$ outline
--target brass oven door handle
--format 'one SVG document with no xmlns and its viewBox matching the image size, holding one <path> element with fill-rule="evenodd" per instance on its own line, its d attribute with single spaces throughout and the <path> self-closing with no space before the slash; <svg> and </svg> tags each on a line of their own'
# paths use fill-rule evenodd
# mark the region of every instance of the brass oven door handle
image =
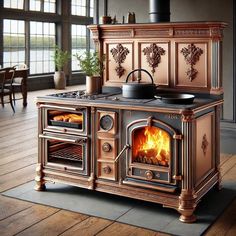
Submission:
<svg viewBox="0 0 236 236">
<path fill-rule="evenodd" d="M 118 160 L 122 155 L 125 151 L 125 150 L 130 148 L 130 145 L 128 144 L 126 144 L 118 155 L 115 159 L 114 162 L 117 162 Z"/>
<path fill-rule="evenodd" d="M 61 141 L 73 143 L 78 144 L 82 144 L 86 143 L 87 140 L 85 139 L 69 139 L 57 137 L 47 135 L 41 134 L 40 133 L 39 138 L 41 138 L 52 139 Z"/>
<path fill-rule="evenodd" d="M 40 107 L 46 108 L 59 109 L 67 110 L 74 111 L 78 111 L 83 109 L 84 108 L 72 107 L 66 107 L 60 106 L 50 105 L 40 104 Z"/>
</svg>

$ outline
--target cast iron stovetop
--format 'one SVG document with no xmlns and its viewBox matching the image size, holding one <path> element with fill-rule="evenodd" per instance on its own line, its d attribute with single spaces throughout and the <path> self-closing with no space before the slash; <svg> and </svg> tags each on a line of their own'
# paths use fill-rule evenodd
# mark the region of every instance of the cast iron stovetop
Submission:
<svg viewBox="0 0 236 236">
<path fill-rule="evenodd" d="M 124 105 L 135 105 L 151 107 L 161 107 L 183 109 L 192 109 L 197 108 L 202 106 L 222 99 L 222 97 L 220 96 L 204 95 L 195 95 L 195 98 L 192 104 L 169 104 L 163 103 L 163 101 L 154 98 L 152 99 L 134 99 L 124 98 L 122 95 L 121 91 L 104 91 L 100 94 L 89 95 L 85 93 L 85 90 L 78 90 L 80 91 L 75 91 L 59 93 L 55 94 L 48 95 L 47 98 L 62 100 L 74 100 L 84 102 L 91 102 L 96 103 Z M 159 92 L 157 92 L 157 96 L 158 95 L 162 94 Z"/>
</svg>

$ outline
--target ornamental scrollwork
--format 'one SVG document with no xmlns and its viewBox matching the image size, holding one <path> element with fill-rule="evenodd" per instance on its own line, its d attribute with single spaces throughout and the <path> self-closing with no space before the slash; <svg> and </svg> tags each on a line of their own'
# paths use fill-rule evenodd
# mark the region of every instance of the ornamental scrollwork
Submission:
<svg viewBox="0 0 236 236">
<path fill-rule="evenodd" d="M 110 51 L 115 61 L 118 65 L 115 69 L 117 74 L 119 77 L 119 78 L 124 74 L 125 70 L 121 65 L 125 61 L 126 57 L 129 53 L 129 52 L 128 48 L 122 46 L 124 45 L 120 44 L 117 44 L 117 46 L 116 47 L 111 49 Z"/>
<path fill-rule="evenodd" d="M 183 55 L 188 66 L 189 64 L 190 66 L 186 72 L 187 76 L 190 81 L 194 80 L 196 77 L 198 72 L 193 66 L 199 61 L 200 57 L 203 53 L 203 50 L 201 48 L 197 47 L 192 43 L 185 47 L 181 49 L 183 50 L 180 51 Z"/>
<path fill-rule="evenodd" d="M 158 67 L 158 66 L 161 61 L 161 56 L 164 55 L 165 55 L 165 50 L 161 47 L 157 46 L 157 44 L 153 43 L 148 47 L 144 48 L 143 51 L 144 55 L 146 55 L 146 59 L 150 67 L 152 67 L 152 71 L 151 71 L 154 76 L 155 70 L 155 68 Z"/>
<path fill-rule="evenodd" d="M 206 155 L 208 144 L 209 146 L 209 142 L 208 142 L 206 134 L 204 134 L 202 139 L 202 143 L 201 147 L 203 151 L 204 157 Z"/>
</svg>

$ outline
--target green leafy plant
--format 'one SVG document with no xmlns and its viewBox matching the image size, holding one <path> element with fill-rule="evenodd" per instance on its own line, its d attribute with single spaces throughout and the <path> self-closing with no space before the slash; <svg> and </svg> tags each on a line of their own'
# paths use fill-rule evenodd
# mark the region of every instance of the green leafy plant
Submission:
<svg viewBox="0 0 236 236">
<path fill-rule="evenodd" d="M 56 68 L 56 70 L 61 71 L 62 71 L 63 67 L 68 61 L 70 58 L 70 53 L 69 55 L 68 51 L 64 51 L 61 49 L 56 45 L 54 50 L 54 54 L 53 57 Z"/>
<path fill-rule="evenodd" d="M 101 73 L 103 69 L 103 60 L 105 59 L 100 60 L 99 55 L 97 52 L 86 52 L 81 55 L 80 55 L 77 53 L 74 55 L 78 61 L 79 63 L 79 65 L 82 71 L 84 71 L 87 76 L 99 76 Z"/>
</svg>

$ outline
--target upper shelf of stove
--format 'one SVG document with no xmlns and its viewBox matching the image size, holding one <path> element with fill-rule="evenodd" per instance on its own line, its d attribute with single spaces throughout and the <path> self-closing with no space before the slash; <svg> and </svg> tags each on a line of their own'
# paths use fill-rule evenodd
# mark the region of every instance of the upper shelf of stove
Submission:
<svg viewBox="0 0 236 236">
<path fill-rule="evenodd" d="M 228 25 L 226 22 L 214 21 L 202 22 L 179 22 L 157 23 L 148 23 L 126 24 L 107 24 L 93 25 L 89 25 L 88 28 L 92 31 L 94 39 L 99 38 L 125 38 L 123 37 L 133 38 L 146 37 L 144 38 L 151 37 L 165 38 L 172 37 L 181 38 L 186 37 L 188 38 L 203 37 L 215 39 L 215 38 L 220 39 L 223 37 L 223 29 Z"/>
</svg>

